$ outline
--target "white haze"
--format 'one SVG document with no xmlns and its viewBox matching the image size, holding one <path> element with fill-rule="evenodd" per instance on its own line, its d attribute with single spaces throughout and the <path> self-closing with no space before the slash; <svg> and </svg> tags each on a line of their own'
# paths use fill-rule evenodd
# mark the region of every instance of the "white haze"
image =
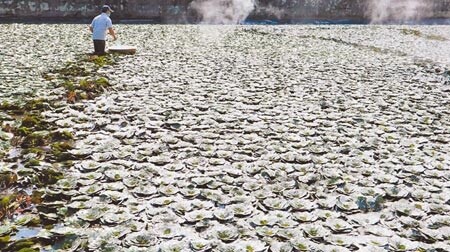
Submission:
<svg viewBox="0 0 450 252">
<path fill-rule="evenodd" d="M 194 0 L 189 6 L 197 12 L 201 19 L 201 23 L 206 24 L 238 24 L 244 21 L 250 14 L 254 10 L 255 6 L 255 0 Z"/>
<path fill-rule="evenodd" d="M 397 22 L 416 21 L 428 16 L 432 13 L 432 4 L 430 1 L 422 0 L 371 0 L 368 4 L 367 13 L 372 23 L 383 23 L 392 21 Z"/>
</svg>

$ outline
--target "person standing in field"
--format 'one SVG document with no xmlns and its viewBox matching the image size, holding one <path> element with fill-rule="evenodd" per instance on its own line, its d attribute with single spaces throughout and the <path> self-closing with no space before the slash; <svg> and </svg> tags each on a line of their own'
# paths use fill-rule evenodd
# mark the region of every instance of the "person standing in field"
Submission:
<svg viewBox="0 0 450 252">
<path fill-rule="evenodd" d="M 90 26 L 90 31 L 92 32 L 92 36 L 94 45 L 95 55 L 104 55 L 105 53 L 106 42 L 107 32 L 113 37 L 113 41 L 117 39 L 116 34 L 112 26 L 112 22 L 110 16 L 113 11 L 107 4 L 102 7 L 102 13 L 94 18 Z"/>
</svg>

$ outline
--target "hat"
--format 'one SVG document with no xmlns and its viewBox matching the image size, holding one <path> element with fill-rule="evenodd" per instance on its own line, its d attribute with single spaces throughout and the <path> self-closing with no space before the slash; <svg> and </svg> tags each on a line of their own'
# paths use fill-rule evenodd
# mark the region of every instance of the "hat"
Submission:
<svg viewBox="0 0 450 252">
<path fill-rule="evenodd" d="M 114 12 L 110 7 L 109 5 L 103 5 L 102 8 L 102 12 L 111 11 L 109 12 Z"/>
</svg>

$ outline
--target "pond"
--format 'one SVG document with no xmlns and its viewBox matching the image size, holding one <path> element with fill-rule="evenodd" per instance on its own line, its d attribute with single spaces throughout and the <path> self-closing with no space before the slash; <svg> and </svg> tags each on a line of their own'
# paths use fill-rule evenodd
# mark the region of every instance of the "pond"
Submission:
<svg viewBox="0 0 450 252">
<path fill-rule="evenodd" d="M 2 111 L 2 143 L 7 143 L 0 164 L 1 178 L 13 178 L 2 184 L 2 208 L 7 210 L 0 229 L 0 249 L 12 251 L 27 247 L 39 251 L 74 249 L 92 251 L 109 251 L 120 248 L 124 251 L 284 251 L 311 249 L 328 251 L 450 249 L 448 244 L 450 155 L 449 112 L 450 26 L 294 25 L 218 26 L 126 24 L 115 25 L 120 39 L 108 45 L 128 45 L 137 47 L 136 55 L 112 55 L 102 58 L 88 57 L 92 47 L 87 27 L 79 24 L 2 24 L 0 62 L 1 104 L 6 104 Z M 16 102 L 36 113 L 17 115 L 11 105 Z M 12 154 L 7 154 L 12 147 L 20 148 Z"/>
</svg>

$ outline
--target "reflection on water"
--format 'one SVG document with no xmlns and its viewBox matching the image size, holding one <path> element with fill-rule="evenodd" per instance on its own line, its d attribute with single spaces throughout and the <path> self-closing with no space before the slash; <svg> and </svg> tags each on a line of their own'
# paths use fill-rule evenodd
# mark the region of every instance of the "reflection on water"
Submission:
<svg viewBox="0 0 450 252">
<path fill-rule="evenodd" d="M 22 227 L 24 228 L 19 228 L 17 229 L 17 233 L 13 236 L 10 238 L 13 240 L 17 240 L 31 238 L 38 236 L 36 235 L 43 229 L 40 227 Z"/>
<path fill-rule="evenodd" d="M 37 241 L 41 241 L 41 244 L 48 245 L 41 248 L 41 251 L 45 252 L 54 251 L 61 249 L 66 249 L 77 245 L 73 242 L 77 240 L 78 236 L 73 234 L 52 236 L 52 235 L 48 236 L 40 234 L 40 232 L 45 231 L 42 227 L 22 227 L 17 229 L 17 232 L 11 237 L 11 241 L 21 241 L 25 240 L 38 242 Z M 58 227 L 61 225 L 57 225 L 54 227 Z"/>
</svg>

